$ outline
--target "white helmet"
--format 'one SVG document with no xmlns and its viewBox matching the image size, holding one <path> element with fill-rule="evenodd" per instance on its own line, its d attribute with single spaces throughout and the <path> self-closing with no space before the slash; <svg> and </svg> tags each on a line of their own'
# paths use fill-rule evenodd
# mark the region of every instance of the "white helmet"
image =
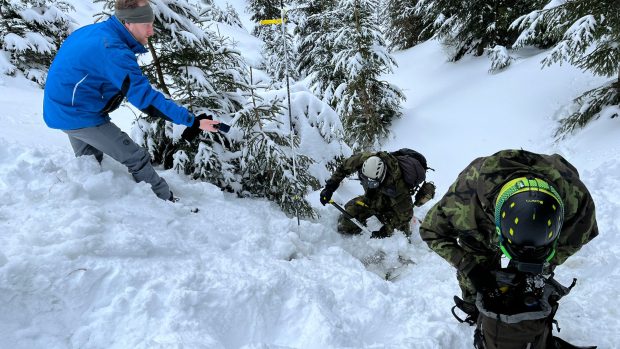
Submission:
<svg viewBox="0 0 620 349">
<path fill-rule="evenodd" d="M 385 164 L 381 158 L 377 156 L 371 156 L 364 162 L 360 174 L 360 178 L 364 186 L 371 189 L 377 188 L 384 179 L 386 174 L 386 168 Z"/>
</svg>

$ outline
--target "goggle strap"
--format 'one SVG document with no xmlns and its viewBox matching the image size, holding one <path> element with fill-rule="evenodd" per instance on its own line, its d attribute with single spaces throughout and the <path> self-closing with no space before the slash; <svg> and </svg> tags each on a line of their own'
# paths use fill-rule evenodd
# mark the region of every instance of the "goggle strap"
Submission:
<svg viewBox="0 0 620 349">
<path fill-rule="evenodd" d="M 512 257 L 503 244 L 504 238 L 501 233 L 500 229 L 497 227 L 496 226 L 496 231 L 498 235 L 498 244 L 500 249 L 505 256 L 510 260 L 512 259 Z"/>
<path fill-rule="evenodd" d="M 555 256 L 556 252 L 557 240 L 556 240 L 553 245 L 552 250 L 550 254 L 546 259 L 547 262 L 551 262 L 549 261 Z"/>
<path fill-rule="evenodd" d="M 499 246 L 503 254 L 510 260 L 512 260 L 512 257 L 505 247 L 504 247 L 502 243 L 500 241 L 500 245 Z"/>
</svg>

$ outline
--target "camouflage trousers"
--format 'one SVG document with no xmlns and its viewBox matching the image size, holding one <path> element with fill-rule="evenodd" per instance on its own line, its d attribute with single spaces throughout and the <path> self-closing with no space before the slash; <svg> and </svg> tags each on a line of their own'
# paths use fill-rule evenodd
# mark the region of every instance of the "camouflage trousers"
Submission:
<svg viewBox="0 0 620 349">
<path fill-rule="evenodd" d="M 380 208 L 372 207 L 368 202 L 368 198 L 363 195 L 354 198 L 347 202 L 344 207 L 345 211 L 347 212 L 356 219 L 364 225 L 366 221 L 370 217 L 374 216 L 383 224 L 389 223 L 382 212 Z M 361 229 L 352 222 L 343 214 L 339 217 L 337 229 L 339 233 L 347 235 L 355 235 L 361 233 Z M 410 233 L 410 228 L 409 224 L 402 224 L 398 226 L 393 227 L 408 234 Z"/>
</svg>

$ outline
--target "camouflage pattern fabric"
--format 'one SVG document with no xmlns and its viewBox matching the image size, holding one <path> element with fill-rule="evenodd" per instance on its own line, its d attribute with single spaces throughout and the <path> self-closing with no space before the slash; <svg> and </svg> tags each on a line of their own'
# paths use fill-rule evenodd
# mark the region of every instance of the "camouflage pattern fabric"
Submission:
<svg viewBox="0 0 620 349">
<path fill-rule="evenodd" d="M 557 266 L 598 235 L 594 202 L 589 192 L 579 177 L 578 171 L 567 161 L 559 155 L 542 155 L 520 150 L 504 150 L 490 156 L 476 159 L 462 171 L 441 200 L 433 206 L 426 216 L 420 228 L 420 235 L 429 247 L 457 269 L 459 282 L 463 291 L 463 299 L 469 302 L 473 301 L 471 292 L 474 288 L 465 276 L 478 262 L 491 267 L 498 264 L 501 253 L 498 247 L 498 238 L 495 230 L 494 219 L 495 199 L 502 185 L 512 179 L 525 176 L 533 176 L 541 178 L 554 186 L 562 197 L 565 207 L 564 223 L 557 242 L 556 253 L 550 263 Z"/>
<path fill-rule="evenodd" d="M 374 215 L 384 224 L 390 236 L 396 228 L 410 235 L 410 223 L 413 217 L 413 201 L 407 184 L 402 178 L 401 171 L 397 159 L 393 156 L 386 152 L 373 153 L 369 152 L 361 152 L 345 160 L 336 170 L 325 185 L 336 189 L 343 179 L 360 170 L 365 160 L 372 156 L 379 156 L 384 162 L 386 166 L 386 176 L 379 188 L 365 190 L 365 194 L 349 201 L 345 206 L 345 210 L 361 222 L 364 223 L 366 219 Z M 339 232 L 346 234 L 360 234 L 360 229 L 343 216 L 341 216 L 338 225 Z"/>
</svg>

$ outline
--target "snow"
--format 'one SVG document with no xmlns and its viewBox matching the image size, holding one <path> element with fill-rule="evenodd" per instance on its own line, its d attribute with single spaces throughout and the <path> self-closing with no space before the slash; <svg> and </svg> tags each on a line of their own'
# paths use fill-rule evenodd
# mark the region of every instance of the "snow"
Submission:
<svg viewBox="0 0 620 349">
<path fill-rule="evenodd" d="M 297 124 L 298 133 L 300 142 L 296 149 L 297 154 L 303 154 L 312 158 L 316 162 L 309 167 L 308 172 L 322 183 L 331 177 L 331 173 L 327 169 L 325 165 L 341 154 L 346 157 L 351 156 L 352 152 L 350 148 L 344 148 L 339 139 L 335 139 L 334 135 L 343 133 L 342 126 L 335 111 L 322 102 L 307 89 L 302 82 L 290 85 L 291 115 L 304 115 Z M 286 106 L 287 88 L 283 87 L 278 90 L 266 91 L 263 97 L 281 100 Z M 274 127 L 272 131 L 276 131 L 278 126 L 274 123 L 265 123 L 264 128 Z M 291 122 L 287 119 L 285 125 L 288 131 Z"/>
<path fill-rule="evenodd" d="M 564 34 L 564 38 L 569 38 L 577 44 L 575 45 L 584 46 L 593 41 L 593 35 L 592 33 L 595 29 L 597 22 L 593 15 L 588 15 L 579 19 L 570 27 L 567 30 Z"/>
<path fill-rule="evenodd" d="M 244 59 L 251 67 L 259 67 L 262 59 L 260 52 L 262 45 L 262 41 L 255 37 L 248 34 L 248 33 L 245 29 L 231 26 L 226 24 L 214 22 L 213 25 L 218 33 L 223 36 L 231 38 L 233 41 L 237 50 L 241 52 Z"/>
<path fill-rule="evenodd" d="M 11 74 L 15 71 L 16 67 L 12 64 L 10 62 L 10 53 L 6 51 L 2 50 L 0 50 L 0 74 Z M 0 78 L 0 85 L 4 84 L 4 82 L 2 78 Z"/>
<path fill-rule="evenodd" d="M 9 33 L 4 36 L 4 38 L 5 44 L 7 49 L 18 51 L 23 51 L 29 48 L 30 47 L 30 43 L 26 40 L 18 35 L 13 33 Z"/>
<path fill-rule="evenodd" d="M 385 240 L 369 240 L 367 236 L 343 238 L 335 232 L 337 210 L 319 205 L 317 192 L 308 196 L 321 215 L 320 221 L 301 221 L 283 214 L 274 203 L 258 199 L 240 199 L 208 183 L 194 181 L 172 171 L 159 170 L 181 201 L 175 204 L 157 199 L 145 183 L 136 184 L 123 166 L 106 157 L 101 166 L 92 157 L 75 158 L 64 133 L 46 128 L 42 120 L 42 89 L 20 77 L 0 76 L 0 299 L 0 348 L 237 348 L 252 349 L 319 348 L 472 348 L 472 329 L 451 317 L 452 296 L 460 293 L 452 267 L 433 252 L 420 240 L 415 223 L 410 245 L 401 234 Z M 436 201 L 471 160 L 510 147 L 563 155 L 576 166 L 596 201 L 600 235 L 556 270 L 557 279 L 566 284 L 578 277 L 577 286 L 561 301 L 558 317 L 562 338 L 579 345 L 595 344 L 602 348 L 616 348 L 620 342 L 617 298 L 620 285 L 620 255 L 615 238 L 620 234 L 620 223 L 615 219 L 620 207 L 620 128 L 617 119 L 602 118 L 557 144 L 552 137 L 560 111 L 576 96 L 607 81 L 567 65 L 540 68 L 540 62 L 548 52 L 538 51 L 517 58 L 507 70 L 490 76 L 488 58 L 466 58 L 450 64 L 439 43 L 429 42 L 394 55 L 399 66 L 388 79 L 407 94 L 403 118 L 395 122 L 386 150 L 410 147 L 423 152 L 434 170 L 428 177 L 438 185 Z M 367 270 L 358 260 L 379 250 L 387 253 L 385 269 L 394 264 L 399 254 L 415 261 L 396 281 L 385 281 L 378 275 L 386 270 Z M 333 195 L 341 204 L 360 192 L 359 183 L 350 179 Z M 128 107 L 113 113 L 113 120 L 128 133 L 134 116 Z M 432 202 L 415 211 L 422 219 Z M 308 103 L 309 97 L 299 90 L 299 102 Z M 257 51 L 242 52 L 255 60 Z"/>
</svg>

